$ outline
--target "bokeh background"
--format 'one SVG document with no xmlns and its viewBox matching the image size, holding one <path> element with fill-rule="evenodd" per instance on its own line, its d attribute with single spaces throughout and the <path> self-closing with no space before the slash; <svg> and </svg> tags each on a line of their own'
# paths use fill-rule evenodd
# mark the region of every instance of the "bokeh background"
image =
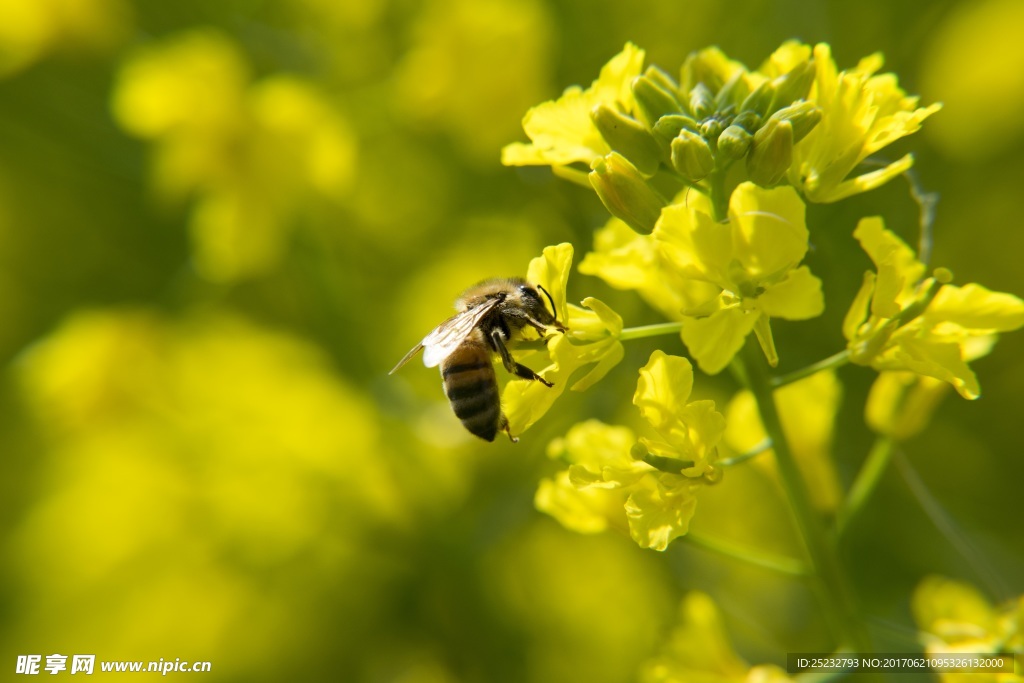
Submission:
<svg viewBox="0 0 1024 683">
<path fill-rule="evenodd" d="M 442 318 L 461 289 L 487 276 L 520 274 L 545 245 L 570 241 L 580 258 L 607 217 L 595 196 L 540 169 L 503 168 L 499 148 L 523 137 L 518 124 L 527 108 L 576 83 L 587 85 L 628 39 L 647 49 L 648 60 L 674 73 L 689 52 L 713 44 L 754 68 L 783 40 L 828 41 L 841 69 L 878 50 L 906 90 L 946 106 L 891 155 L 913 150 L 923 187 L 940 193 L 932 264 L 951 267 L 957 279 L 1023 295 L 1024 184 L 1024 6 L 1018 0 L 623 2 L 611 0 L 180 0 L 2 0 L 0 21 L 0 669 L 11 675 L 17 654 L 94 653 L 99 659 L 211 661 L 210 680 L 629 682 L 668 636 L 683 594 L 700 589 L 715 598 L 738 651 L 750 661 L 782 663 L 785 652 L 828 648 L 815 605 L 801 585 L 679 541 L 665 553 L 642 550 L 626 537 L 573 535 L 533 509 L 535 484 L 555 469 L 545 444 L 588 416 L 638 427 L 630 401 L 638 370 L 654 347 L 685 353 L 673 337 L 629 343 L 625 361 L 589 393 L 567 396 L 517 444 L 479 442 L 462 431 L 443 398 L 436 373 L 414 364 L 388 378 L 393 363 Z M 880 650 L 915 649 L 908 597 L 922 576 L 936 573 L 971 581 L 996 602 L 1024 592 L 1020 437 L 1024 336 L 1017 333 L 975 364 L 984 393 L 976 403 L 947 396 L 930 428 L 902 450 L 933 496 L 930 514 L 894 467 L 843 541 L 844 558 Z M 913 242 L 918 210 L 899 180 L 862 198 L 813 209 L 811 268 L 824 279 L 829 311 L 819 324 L 778 326 L 784 371 L 841 349 L 839 322 L 868 263 L 849 235 L 859 215 L 878 214 Z M 700 499 L 694 530 L 779 553 L 798 549 L 779 491 L 762 467 L 734 468 Z M 870 446 L 862 411 L 872 372 L 848 366 L 834 444 L 839 479 L 848 486 Z M 634 325 L 659 321 L 636 297 L 576 274 L 569 295 L 602 297 Z M 725 377 L 698 381 L 699 393 L 725 403 L 734 387 Z"/>
</svg>

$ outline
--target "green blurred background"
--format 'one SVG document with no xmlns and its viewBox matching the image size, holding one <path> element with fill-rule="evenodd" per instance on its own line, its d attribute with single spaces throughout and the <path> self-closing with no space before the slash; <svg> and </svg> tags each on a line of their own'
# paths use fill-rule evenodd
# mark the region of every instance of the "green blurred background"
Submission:
<svg viewBox="0 0 1024 683">
<path fill-rule="evenodd" d="M 0 671 L 12 672 L 17 654 L 96 654 L 99 660 L 210 660 L 210 680 L 483 681 L 629 681 L 664 641 L 684 593 L 697 588 L 715 597 L 740 652 L 751 662 L 784 663 L 784 652 L 828 648 L 816 607 L 801 585 L 679 542 L 663 554 L 642 550 L 625 537 L 573 535 L 533 509 L 535 484 L 556 468 L 544 455 L 546 443 L 585 417 L 638 426 L 630 402 L 638 369 L 655 346 L 682 355 L 682 343 L 670 337 L 629 343 L 624 363 L 587 394 L 568 395 L 517 444 L 478 442 L 461 430 L 440 393 L 437 373 L 414 364 L 388 378 L 393 362 L 450 311 L 451 301 L 466 286 L 488 276 L 520 274 L 545 245 L 571 241 L 580 259 L 607 216 L 594 194 L 554 179 L 548 170 L 500 166 L 499 148 L 523 137 L 518 124 L 528 108 L 575 83 L 586 85 L 627 40 L 646 48 L 648 59 L 674 73 L 689 52 L 713 44 L 754 68 L 787 38 L 829 42 L 841 69 L 878 50 L 906 90 L 946 106 L 890 156 L 913 150 L 922 185 L 940 193 L 932 264 L 951 267 L 957 280 L 1022 295 L 1024 144 L 1024 6 L 1016 0 L 639 2 L 604 0 L 223 0 L 2 0 L 0 15 Z M 974 582 L 996 601 L 1024 592 L 1020 427 L 1024 340 L 1018 333 L 975 364 L 984 396 L 971 404 L 949 395 L 930 428 L 903 449 L 957 531 L 940 531 L 893 469 L 843 543 L 843 553 L 880 651 L 914 649 L 908 596 L 923 575 L 936 572 Z M 877 214 L 914 241 L 917 209 L 901 179 L 856 200 L 811 209 L 812 270 L 824 279 L 829 311 L 820 323 L 780 325 L 776 337 L 786 371 L 841 349 L 839 323 L 868 263 L 850 236 L 859 215 Z M 754 466 L 736 469 L 701 497 L 693 529 L 777 552 L 797 552 L 789 518 L 772 480 Z M 834 446 L 840 478 L 848 486 L 870 446 L 861 411 L 873 372 L 849 366 Z M 570 297 L 599 296 L 634 326 L 659 320 L 636 297 L 575 274 Z M 725 377 L 698 380 L 698 393 L 725 403 L 734 388 Z"/>
</svg>

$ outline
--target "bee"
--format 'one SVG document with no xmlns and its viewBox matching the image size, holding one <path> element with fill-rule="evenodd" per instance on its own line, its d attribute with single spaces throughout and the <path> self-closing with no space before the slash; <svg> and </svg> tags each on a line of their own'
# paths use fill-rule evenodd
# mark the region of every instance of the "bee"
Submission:
<svg viewBox="0 0 1024 683">
<path fill-rule="evenodd" d="M 444 390 L 454 412 L 468 431 L 487 441 L 493 441 L 499 431 L 504 431 L 514 443 L 519 440 L 509 432 L 508 421 L 501 408 L 497 379 L 492 360 L 495 354 L 499 355 L 506 370 L 517 377 L 540 382 L 548 387 L 554 386 L 531 369 L 515 361 L 505 344 L 528 325 L 542 334 L 552 328 L 564 333 L 566 329 L 557 319 L 552 296 L 542 287 L 535 288 L 522 278 L 497 278 L 484 281 L 466 290 L 455 302 L 457 313 L 440 324 L 402 358 L 389 374 L 393 374 L 423 349 L 424 366 L 429 367 L 440 366 Z M 543 292 L 551 306 L 550 313 L 537 290 Z"/>
</svg>

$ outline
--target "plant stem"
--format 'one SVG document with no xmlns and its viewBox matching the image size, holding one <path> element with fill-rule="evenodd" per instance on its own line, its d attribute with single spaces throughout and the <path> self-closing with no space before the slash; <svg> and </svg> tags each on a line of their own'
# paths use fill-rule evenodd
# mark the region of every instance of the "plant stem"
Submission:
<svg viewBox="0 0 1024 683">
<path fill-rule="evenodd" d="M 847 349 L 846 349 L 801 369 L 781 376 L 773 377 L 770 380 L 770 385 L 774 388 L 781 387 L 795 382 L 827 369 L 840 367 L 850 361 L 850 351 Z"/>
<path fill-rule="evenodd" d="M 805 577 L 810 574 L 807 566 L 800 561 L 787 557 L 764 553 L 725 541 L 695 533 L 690 531 L 683 538 L 694 545 L 755 566 L 768 569 L 791 576 Z"/>
<path fill-rule="evenodd" d="M 744 363 L 750 390 L 754 394 L 765 430 L 772 442 L 778 470 L 796 524 L 805 544 L 814 573 L 814 583 L 827 618 L 835 630 L 841 645 L 852 646 L 856 651 L 869 652 L 871 647 L 866 631 L 857 614 L 853 596 L 842 569 L 836 549 L 826 534 L 822 523 L 812 506 L 806 486 L 784 434 L 773 394 L 773 390 L 757 343 L 751 337 L 746 344 Z"/>
<path fill-rule="evenodd" d="M 755 457 L 771 449 L 772 445 L 771 439 L 766 438 L 749 451 L 727 458 L 718 461 L 717 464 L 724 467 L 735 466 Z"/>
<path fill-rule="evenodd" d="M 849 522 L 857 513 L 873 492 L 890 462 L 894 447 L 894 441 L 888 436 L 879 436 L 875 441 L 850 490 L 842 507 L 838 513 L 835 526 L 837 536 L 841 536 Z"/>
<path fill-rule="evenodd" d="M 669 322 L 629 328 L 623 329 L 619 337 L 620 342 L 635 339 L 668 334 L 678 333 L 682 328 L 683 323 L 679 322 Z"/>
<path fill-rule="evenodd" d="M 725 191 L 725 183 L 726 169 L 721 169 L 713 172 L 707 177 L 708 189 L 708 194 L 711 201 L 713 218 L 717 222 L 721 222 L 727 219 L 728 213 L 728 206 L 729 196 Z"/>
</svg>

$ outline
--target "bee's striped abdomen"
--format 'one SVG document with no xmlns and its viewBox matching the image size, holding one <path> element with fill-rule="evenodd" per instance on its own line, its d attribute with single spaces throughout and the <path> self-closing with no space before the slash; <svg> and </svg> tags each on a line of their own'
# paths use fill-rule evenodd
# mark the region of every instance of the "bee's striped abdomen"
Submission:
<svg viewBox="0 0 1024 683">
<path fill-rule="evenodd" d="M 473 340 L 464 343 L 442 362 L 440 367 L 445 391 L 454 412 L 468 431 L 488 441 L 493 441 L 499 429 L 503 427 L 505 421 L 502 415 L 497 381 L 489 350 L 483 344 Z"/>
</svg>

